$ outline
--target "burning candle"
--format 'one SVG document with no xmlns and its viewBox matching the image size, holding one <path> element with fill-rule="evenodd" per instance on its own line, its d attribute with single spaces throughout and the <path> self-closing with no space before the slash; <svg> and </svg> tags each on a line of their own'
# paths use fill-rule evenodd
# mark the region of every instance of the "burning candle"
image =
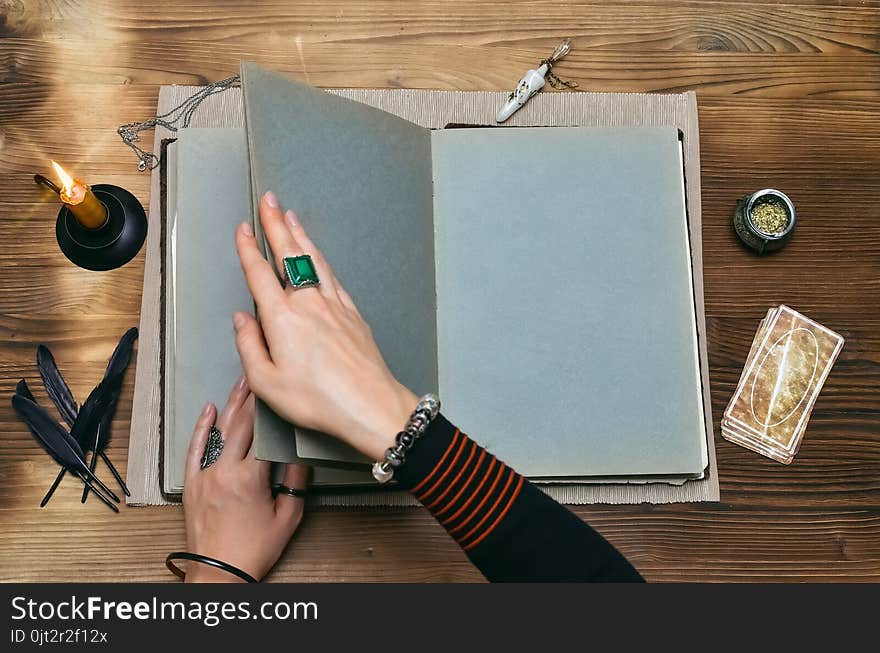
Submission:
<svg viewBox="0 0 880 653">
<path fill-rule="evenodd" d="M 105 207 L 97 198 L 88 185 L 81 181 L 73 178 L 54 160 L 51 162 L 62 184 L 59 196 L 66 206 L 82 226 L 88 229 L 96 229 L 104 225 L 107 219 L 107 212 Z"/>
</svg>

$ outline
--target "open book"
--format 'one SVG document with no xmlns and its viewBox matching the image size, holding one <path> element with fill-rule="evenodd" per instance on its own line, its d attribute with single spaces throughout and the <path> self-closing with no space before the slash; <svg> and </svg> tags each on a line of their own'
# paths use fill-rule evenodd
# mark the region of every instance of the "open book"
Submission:
<svg viewBox="0 0 880 653">
<path fill-rule="evenodd" d="M 272 189 L 285 207 L 293 208 L 370 325 L 393 374 L 417 394 L 438 390 L 448 417 L 524 475 L 549 482 L 683 480 L 700 477 L 707 466 L 707 448 L 680 144 L 673 127 L 569 128 L 453 128 L 428 130 L 392 115 L 292 81 L 250 63 L 241 65 L 246 130 L 225 130 L 222 147 L 208 129 L 180 132 L 177 178 L 187 175 L 180 162 L 196 167 L 200 157 L 224 157 L 229 178 L 214 189 L 216 195 L 245 191 L 254 217 L 261 193 Z M 371 483 L 367 460 L 339 442 L 284 422 L 260 404 L 255 433 L 256 456 L 273 461 L 306 461 L 315 464 L 317 484 Z M 213 151 L 187 157 L 186 147 Z M 241 217 L 229 215 L 228 235 Z M 191 191 L 178 185 L 178 203 Z M 166 481 L 170 449 L 166 438 Z M 236 186 L 233 170 L 243 171 Z"/>
</svg>

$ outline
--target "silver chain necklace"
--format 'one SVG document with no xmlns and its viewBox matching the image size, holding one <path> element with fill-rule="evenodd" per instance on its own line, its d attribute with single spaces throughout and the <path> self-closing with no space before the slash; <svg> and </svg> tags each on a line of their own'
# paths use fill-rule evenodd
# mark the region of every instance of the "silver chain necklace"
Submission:
<svg viewBox="0 0 880 653">
<path fill-rule="evenodd" d="M 144 121 L 129 123 L 121 126 L 116 130 L 124 144 L 131 148 L 139 160 L 137 167 L 140 172 L 156 168 L 160 162 L 158 156 L 136 145 L 141 140 L 140 132 L 153 129 L 157 126 L 163 127 L 175 133 L 179 129 L 188 127 L 195 111 L 204 100 L 212 95 L 240 86 L 240 76 L 236 75 L 216 82 L 210 83 L 166 113 Z"/>
</svg>

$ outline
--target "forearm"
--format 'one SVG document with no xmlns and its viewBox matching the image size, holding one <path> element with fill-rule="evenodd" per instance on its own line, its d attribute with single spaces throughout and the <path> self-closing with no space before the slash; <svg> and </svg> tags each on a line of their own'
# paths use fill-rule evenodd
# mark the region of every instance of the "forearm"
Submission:
<svg viewBox="0 0 880 653">
<path fill-rule="evenodd" d="M 425 505 L 464 550 L 471 560 L 490 581 L 600 581 L 623 582 L 642 581 L 641 577 L 622 555 L 591 527 L 466 436 L 440 415 L 410 451 L 404 465 L 395 473 L 395 478 Z"/>
</svg>

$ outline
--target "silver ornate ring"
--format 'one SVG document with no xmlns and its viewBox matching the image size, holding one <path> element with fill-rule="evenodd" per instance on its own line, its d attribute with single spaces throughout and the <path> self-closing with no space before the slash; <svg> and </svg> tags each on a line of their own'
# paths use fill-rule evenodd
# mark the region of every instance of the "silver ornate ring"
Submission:
<svg viewBox="0 0 880 653">
<path fill-rule="evenodd" d="M 201 469 L 206 469 L 216 462 L 223 450 L 224 442 L 221 431 L 212 425 L 210 429 L 202 458 L 200 463 Z"/>
</svg>

